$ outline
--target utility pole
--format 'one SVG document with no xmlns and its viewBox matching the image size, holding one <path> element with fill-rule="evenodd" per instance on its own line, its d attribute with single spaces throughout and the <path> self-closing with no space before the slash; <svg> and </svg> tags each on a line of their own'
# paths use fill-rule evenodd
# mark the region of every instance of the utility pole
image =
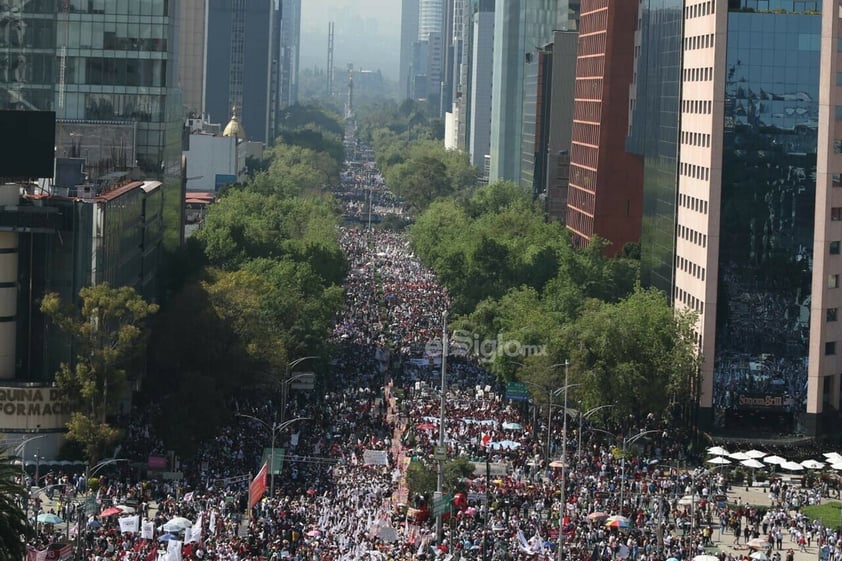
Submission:
<svg viewBox="0 0 842 561">
<path fill-rule="evenodd" d="M 566 455 L 567 433 L 567 415 L 568 391 L 570 386 L 568 378 L 569 370 L 569 361 L 565 358 L 564 365 L 565 373 L 564 392 L 563 416 L 561 470 L 561 501 L 559 519 L 559 539 L 557 551 L 557 557 L 558 561 L 562 561 L 563 557 L 564 541 L 564 536 L 563 532 L 564 526 L 564 517 L 566 510 Z"/>
<path fill-rule="evenodd" d="M 445 445 L 446 380 L 446 365 L 448 352 L 447 311 L 444 311 L 442 318 L 443 323 L 442 328 L 441 379 L 440 407 L 439 436 L 438 448 L 440 452 Z M 438 463 L 438 470 L 436 498 L 440 500 L 443 492 L 444 474 L 444 467 L 446 459 L 439 456 Z M 443 536 L 443 515 L 440 511 L 436 518 L 436 528 L 437 542 L 441 544 Z"/>
</svg>

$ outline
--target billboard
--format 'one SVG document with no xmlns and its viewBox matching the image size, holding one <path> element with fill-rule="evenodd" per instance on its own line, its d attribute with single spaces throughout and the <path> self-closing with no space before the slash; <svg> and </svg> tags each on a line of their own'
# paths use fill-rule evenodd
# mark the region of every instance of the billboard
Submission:
<svg viewBox="0 0 842 561">
<path fill-rule="evenodd" d="M 0 137 L 0 177 L 11 178 L 24 178 L 28 179 L 53 177 L 56 123 L 55 112 L 47 111 L 16 111 L 0 110 L 0 131 L 5 131 Z"/>
</svg>

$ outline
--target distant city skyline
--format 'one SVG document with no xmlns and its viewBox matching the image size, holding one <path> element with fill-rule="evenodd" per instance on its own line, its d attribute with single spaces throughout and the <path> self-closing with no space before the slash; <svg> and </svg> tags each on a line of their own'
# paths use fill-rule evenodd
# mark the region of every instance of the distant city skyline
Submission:
<svg viewBox="0 0 842 561">
<path fill-rule="evenodd" d="M 356 69 L 380 70 L 386 80 L 397 81 L 399 71 L 400 25 L 401 0 L 304 0 L 302 5 L 300 70 L 316 67 L 325 68 L 327 59 L 328 33 L 328 22 L 335 22 L 334 62 L 336 67 L 344 68 L 348 63 L 353 63 Z"/>
</svg>

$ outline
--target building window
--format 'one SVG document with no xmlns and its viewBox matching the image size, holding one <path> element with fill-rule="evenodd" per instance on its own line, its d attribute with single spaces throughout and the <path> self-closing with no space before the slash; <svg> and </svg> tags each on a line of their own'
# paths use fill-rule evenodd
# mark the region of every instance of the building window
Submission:
<svg viewBox="0 0 842 561">
<path fill-rule="evenodd" d="M 837 255 L 840 254 L 840 241 L 831 241 L 829 245 L 829 254 L 833 255 Z"/>
<path fill-rule="evenodd" d="M 842 174 L 832 174 L 832 186 L 835 187 L 842 187 Z"/>
<path fill-rule="evenodd" d="M 842 140 L 838 139 L 834 139 L 833 147 L 835 152 L 833 153 L 838 154 L 842 153 Z"/>
<path fill-rule="evenodd" d="M 836 343 L 833 341 L 829 342 L 825 342 L 825 355 L 835 355 L 836 353 Z"/>
<path fill-rule="evenodd" d="M 831 220 L 834 221 L 838 221 L 842 220 L 842 207 L 832 207 L 831 210 Z"/>
<path fill-rule="evenodd" d="M 826 321 L 829 322 L 836 322 L 838 319 L 838 308 L 828 308 L 826 311 Z"/>
<path fill-rule="evenodd" d="M 828 275 L 828 288 L 833 289 L 838 288 L 839 284 L 839 275 L 837 274 L 832 274 Z"/>
</svg>

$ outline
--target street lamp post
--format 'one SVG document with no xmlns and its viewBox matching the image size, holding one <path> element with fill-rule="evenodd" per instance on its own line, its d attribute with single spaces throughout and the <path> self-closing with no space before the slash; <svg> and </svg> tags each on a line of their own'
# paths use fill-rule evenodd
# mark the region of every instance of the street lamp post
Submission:
<svg viewBox="0 0 842 561">
<path fill-rule="evenodd" d="M 620 502 L 620 510 L 619 514 L 622 515 L 623 511 L 623 507 L 625 479 L 625 453 L 626 447 L 630 444 L 632 444 L 641 438 L 649 434 L 660 432 L 657 430 L 645 430 L 647 431 L 642 431 L 634 435 L 623 439 L 623 445 L 621 451 L 621 469 Z"/>
<path fill-rule="evenodd" d="M 599 411 L 607 408 L 614 407 L 614 404 L 605 404 L 591 409 L 584 413 L 580 412 L 579 419 L 578 444 L 577 451 L 577 459 L 581 461 L 582 451 L 582 443 L 583 421 L 585 419 L 589 419 L 593 415 Z"/>
<path fill-rule="evenodd" d="M 561 499 L 559 519 L 559 535 L 557 556 L 558 561 L 562 561 L 563 557 L 564 529 L 564 517 L 566 509 L 566 455 L 567 433 L 567 413 L 568 391 L 571 385 L 568 381 L 569 367 L 569 362 L 566 358 L 564 363 L 565 373 L 565 382 L 563 387 L 564 393 L 563 424 L 562 436 L 561 479 Z"/>
<path fill-rule="evenodd" d="M 282 382 L 282 388 L 280 420 L 279 422 L 284 423 L 289 390 L 289 383 L 302 377 L 301 375 L 290 378 L 291 370 L 304 361 L 319 358 L 318 356 L 304 356 L 289 362 L 286 366 Z"/>
<path fill-rule="evenodd" d="M 617 435 L 606 430 L 605 430 L 592 427 L 588 430 L 603 433 L 616 439 L 622 443 L 621 448 L 621 472 L 619 514 L 622 515 L 624 495 L 625 473 L 625 453 L 626 447 L 643 437 L 653 433 L 660 432 L 659 430 L 643 430 L 631 436 L 622 439 Z"/>
<path fill-rule="evenodd" d="M 551 454 L 552 402 L 554 397 L 558 396 L 562 392 L 566 392 L 569 386 L 566 382 L 566 369 L 565 372 L 565 384 L 563 387 L 554 389 L 547 385 L 538 384 L 530 381 L 522 380 L 523 383 L 547 392 L 547 434 L 545 456 L 545 468 L 549 469 L 550 458 Z M 567 367 L 568 362 L 552 364 L 543 370 L 547 372 L 561 366 Z M 528 367 L 525 364 L 515 361 L 510 362 L 522 368 Z"/>
<path fill-rule="evenodd" d="M 447 357 L 449 350 L 447 327 L 447 311 L 444 311 L 442 317 L 442 341 L 441 364 L 441 377 L 440 410 L 438 451 L 439 455 L 444 448 L 445 436 L 446 386 L 446 369 Z M 438 463 L 436 496 L 440 501 L 443 491 L 445 458 L 442 458 L 440 454 L 437 463 Z M 436 530 L 437 542 L 441 544 L 443 536 L 443 513 L 439 512 L 436 516 Z"/>
<path fill-rule="evenodd" d="M 271 425 L 261 419 L 251 415 L 238 413 L 237 416 L 246 418 L 257 422 L 262 425 L 265 429 L 271 432 L 270 466 L 270 497 L 274 496 L 275 453 L 276 434 L 296 422 L 310 419 L 310 417 L 299 417 L 278 423 L 274 421 Z"/>
</svg>

